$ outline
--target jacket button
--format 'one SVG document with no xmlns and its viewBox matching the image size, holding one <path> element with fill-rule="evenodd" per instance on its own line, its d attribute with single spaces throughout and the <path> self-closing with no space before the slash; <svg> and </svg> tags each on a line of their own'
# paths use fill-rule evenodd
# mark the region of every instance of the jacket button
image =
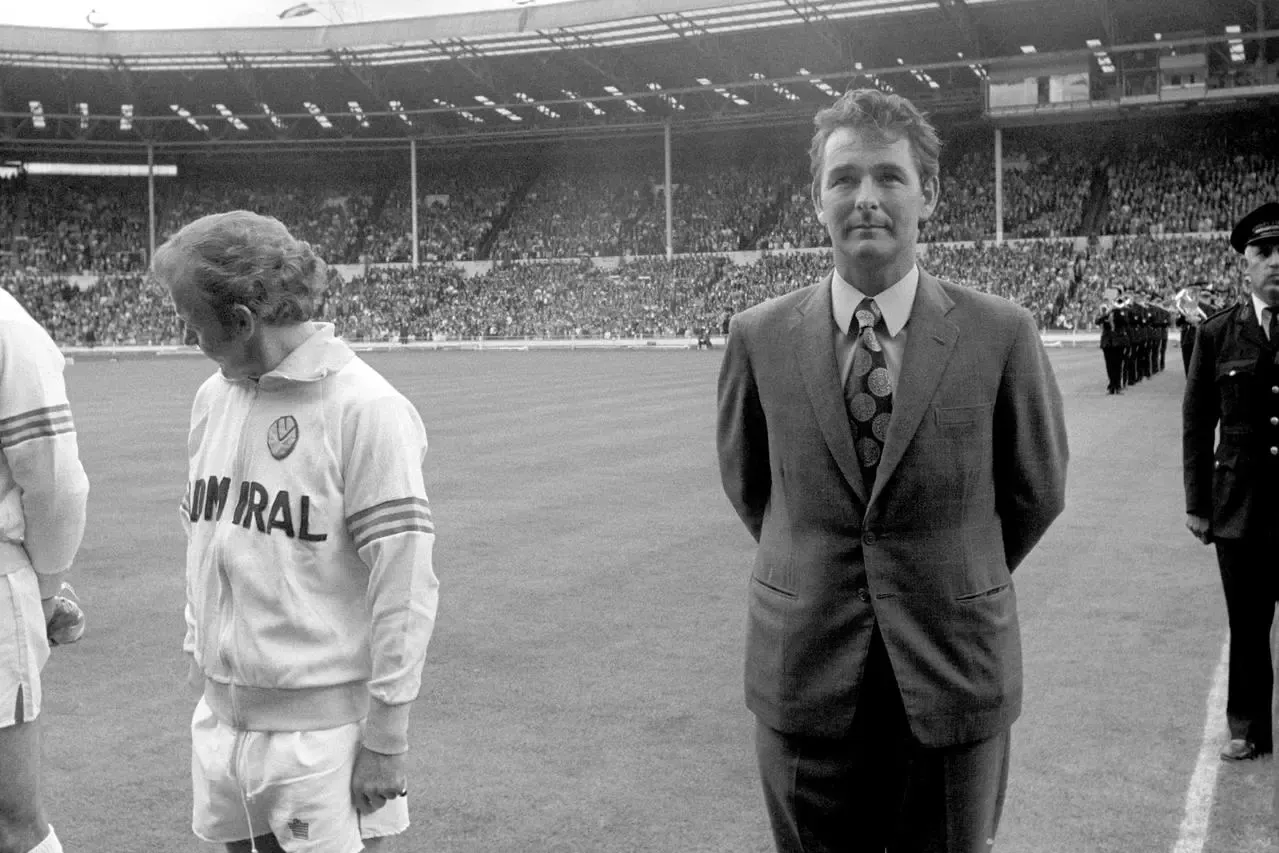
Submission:
<svg viewBox="0 0 1279 853">
<path fill-rule="evenodd" d="M 856 594 L 859 600 L 863 602 L 870 602 L 870 594 L 868 588 L 864 587 L 860 587 L 856 589 Z"/>
<path fill-rule="evenodd" d="M 865 532 L 862 537 L 862 541 L 864 545 L 873 545 L 876 540 L 876 535 L 872 532 Z"/>
<path fill-rule="evenodd" d="M 1236 375 L 1237 371 L 1233 369 L 1231 370 L 1230 370 L 1228 375 L 1232 377 Z"/>
<path fill-rule="evenodd" d="M 1273 446 L 1269 449 L 1271 454 L 1273 456 L 1279 455 L 1279 447 Z"/>
<path fill-rule="evenodd" d="M 1279 386 L 1272 386 L 1271 390 L 1273 394 L 1279 394 Z"/>
<path fill-rule="evenodd" d="M 1273 426 L 1279 426 L 1279 417 L 1273 417 L 1273 415 L 1270 419 L 1270 424 Z"/>
</svg>

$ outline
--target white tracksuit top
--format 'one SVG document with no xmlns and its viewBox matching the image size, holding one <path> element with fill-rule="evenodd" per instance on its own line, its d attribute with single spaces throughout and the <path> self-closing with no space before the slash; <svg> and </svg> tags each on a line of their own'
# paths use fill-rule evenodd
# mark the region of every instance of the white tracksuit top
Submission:
<svg viewBox="0 0 1279 853">
<path fill-rule="evenodd" d="M 0 290 L 0 576 L 31 566 L 37 574 L 42 598 L 56 593 L 77 552 L 85 530 L 88 480 L 79 458 L 78 442 L 63 376 L 65 360 L 50 336 L 7 291 Z"/>
<path fill-rule="evenodd" d="M 204 697 L 220 720 L 240 729 L 286 731 L 331 728 L 367 717 L 364 746 L 384 754 L 406 751 L 409 710 L 421 684 L 421 673 L 437 610 L 438 584 L 432 565 L 434 530 L 421 470 L 428 443 L 423 424 L 412 404 L 334 335 L 332 324 L 316 324 L 318 330 L 273 370 L 254 380 L 228 380 L 220 371 L 204 382 L 194 401 L 188 445 L 189 475 L 181 512 L 187 535 L 187 628 L 184 646 L 204 676 Z"/>
</svg>

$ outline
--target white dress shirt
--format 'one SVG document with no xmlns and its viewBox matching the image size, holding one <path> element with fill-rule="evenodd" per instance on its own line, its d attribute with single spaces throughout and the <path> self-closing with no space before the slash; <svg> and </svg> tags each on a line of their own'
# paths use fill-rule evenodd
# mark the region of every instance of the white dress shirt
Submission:
<svg viewBox="0 0 1279 853">
<path fill-rule="evenodd" d="M 913 265 L 904 277 L 873 298 L 880 309 L 884 328 L 877 328 L 876 334 L 882 348 L 893 389 L 896 390 L 908 333 L 907 326 L 918 286 L 920 273 L 917 265 Z M 845 383 L 852 364 L 856 341 L 854 312 L 866 295 L 844 280 L 836 269 L 831 279 L 832 309 L 836 327 L 834 344 L 841 383 Z"/>
<path fill-rule="evenodd" d="M 1269 322 L 1270 314 L 1279 309 L 1279 307 L 1273 308 L 1269 306 L 1254 292 L 1251 296 L 1257 318 L 1264 336 L 1269 340 Z"/>
</svg>

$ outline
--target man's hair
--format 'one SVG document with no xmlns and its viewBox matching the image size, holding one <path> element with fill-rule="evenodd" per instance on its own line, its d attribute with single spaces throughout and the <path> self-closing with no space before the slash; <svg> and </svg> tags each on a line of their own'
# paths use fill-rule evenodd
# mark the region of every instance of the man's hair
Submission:
<svg viewBox="0 0 1279 853">
<path fill-rule="evenodd" d="M 220 318 L 229 320 L 234 305 L 245 305 L 260 322 L 269 325 L 289 325 L 313 319 L 327 284 L 326 265 L 305 241 L 296 240 L 278 219 L 242 210 L 209 215 L 189 223 L 156 250 L 150 276 L 172 282 L 182 276 L 203 295 Z"/>
<path fill-rule="evenodd" d="M 938 175 L 941 142 L 935 129 L 923 114 L 905 97 L 869 88 L 846 91 L 833 105 L 819 111 L 814 118 L 816 129 L 810 148 L 810 160 L 813 192 L 817 193 L 824 164 L 824 149 L 829 138 L 838 128 L 847 127 L 870 135 L 882 142 L 891 142 L 903 136 L 909 140 L 921 183 Z"/>
</svg>

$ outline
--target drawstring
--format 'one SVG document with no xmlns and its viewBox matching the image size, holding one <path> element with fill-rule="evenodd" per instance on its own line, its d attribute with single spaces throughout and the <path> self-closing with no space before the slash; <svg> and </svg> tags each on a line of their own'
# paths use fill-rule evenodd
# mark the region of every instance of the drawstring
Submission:
<svg viewBox="0 0 1279 853">
<path fill-rule="evenodd" d="M 259 853 L 256 847 L 256 835 L 253 830 L 251 815 L 248 803 L 247 783 L 244 777 L 243 768 L 244 764 L 243 745 L 249 734 L 248 732 L 237 732 L 233 748 L 232 767 L 236 780 L 246 818 L 246 822 L 249 831 L 250 847 L 250 853 Z"/>
</svg>

